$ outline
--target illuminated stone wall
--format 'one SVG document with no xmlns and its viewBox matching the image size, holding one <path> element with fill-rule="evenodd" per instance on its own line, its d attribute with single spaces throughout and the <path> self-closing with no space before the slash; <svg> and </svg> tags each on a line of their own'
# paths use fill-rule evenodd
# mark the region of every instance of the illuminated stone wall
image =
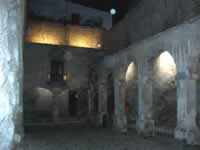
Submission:
<svg viewBox="0 0 200 150">
<path fill-rule="evenodd" d="M 78 47 L 95 48 L 100 48 L 100 47 L 102 44 L 102 38 L 101 40 L 102 33 L 99 29 L 95 28 L 84 27 L 76 26 L 68 26 L 67 39 L 67 44 L 71 46 Z"/>
<path fill-rule="evenodd" d="M 57 23 L 43 22 L 35 22 L 35 21 L 29 23 L 26 33 L 26 40 L 27 42 L 44 44 L 59 45 L 66 45 L 75 47 L 92 48 L 98 48 L 96 49 L 102 48 L 103 43 L 102 42 L 102 30 L 95 28 L 79 26 L 66 25 L 66 26 Z"/>
<path fill-rule="evenodd" d="M 175 82 L 176 73 L 176 65 L 173 58 L 169 52 L 165 51 L 160 56 L 156 58 L 154 65 L 154 75 L 155 85 L 154 85 L 156 88 L 165 90 L 171 88 L 171 86 L 176 86 L 172 84 Z"/>
<path fill-rule="evenodd" d="M 64 25 L 54 23 L 50 23 L 46 22 L 45 23 L 41 22 L 31 22 L 28 27 L 26 34 L 26 40 L 33 43 L 47 44 L 58 45 L 64 45 L 65 41 L 65 30 Z"/>
</svg>

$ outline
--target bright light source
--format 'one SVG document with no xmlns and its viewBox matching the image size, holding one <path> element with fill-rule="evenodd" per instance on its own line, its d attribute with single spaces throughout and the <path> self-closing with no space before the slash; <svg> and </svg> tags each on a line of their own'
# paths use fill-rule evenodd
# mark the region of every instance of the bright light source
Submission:
<svg viewBox="0 0 200 150">
<path fill-rule="evenodd" d="M 66 81 L 68 78 L 68 76 L 66 75 L 63 76 L 64 81 Z"/>
<path fill-rule="evenodd" d="M 97 44 L 97 48 L 101 48 L 101 44 Z"/>
<path fill-rule="evenodd" d="M 112 15 L 115 15 L 117 11 L 115 10 L 117 9 L 112 8 L 110 11 L 111 16 Z"/>
</svg>

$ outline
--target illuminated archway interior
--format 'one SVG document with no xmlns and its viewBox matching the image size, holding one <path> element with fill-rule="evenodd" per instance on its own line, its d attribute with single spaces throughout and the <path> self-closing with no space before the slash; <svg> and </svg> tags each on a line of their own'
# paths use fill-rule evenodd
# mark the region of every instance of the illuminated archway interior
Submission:
<svg viewBox="0 0 200 150">
<path fill-rule="evenodd" d="M 135 76 L 135 66 L 133 62 L 131 62 L 128 67 L 126 73 L 126 77 L 125 78 L 127 83 L 128 83 L 133 80 L 134 80 Z"/>
<path fill-rule="evenodd" d="M 154 67 L 155 76 L 156 80 L 160 81 L 158 82 L 157 82 L 160 87 L 161 85 L 161 87 L 173 80 L 175 80 L 176 72 L 176 65 L 174 60 L 170 53 L 167 51 L 165 51 L 156 59 Z"/>
<path fill-rule="evenodd" d="M 137 98 L 138 100 L 137 95 L 138 92 L 137 87 L 137 81 L 136 68 L 134 62 L 131 62 L 128 66 L 126 72 L 125 78 L 126 82 L 126 97 L 125 106 L 127 117 L 127 122 L 129 126 L 132 126 L 132 123 L 135 122 L 136 119 L 138 115 L 137 107 L 138 103 L 137 105 Z"/>
<path fill-rule="evenodd" d="M 154 71 L 153 76 L 154 81 L 153 82 L 153 89 L 154 87 L 153 96 L 153 101 L 155 123 L 156 127 L 166 127 L 172 129 L 176 128 L 176 113 L 177 109 L 176 94 L 176 78 L 175 80 L 176 74 L 176 65 L 174 60 L 170 53 L 166 51 L 165 51 L 159 55 L 158 58 L 156 58 L 153 71 Z"/>
</svg>

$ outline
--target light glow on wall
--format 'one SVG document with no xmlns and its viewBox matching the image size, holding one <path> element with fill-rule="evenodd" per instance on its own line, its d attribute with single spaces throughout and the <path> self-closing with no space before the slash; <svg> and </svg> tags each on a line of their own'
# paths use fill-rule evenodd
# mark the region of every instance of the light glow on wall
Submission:
<svg viewBox="0 0 200 150">
<path fill-rule="evenodd" d="M 54 24 L 46 22 L 44 23 L 40 23 L 32 22 L 34 23 L 30 23 L 30 24 L 27 31 L 26 36 L 26 40 L 29 42 L 34 43 L 45 44 L 58 45 L 62 45 L 66 42 L 64 40 L 65 36 L 65 33 L 64 26 L 63 26 L 59 24 L 54 23 Z"/>
<path fill-rule="evenodd" d="M 92 48 L 98 49 L 102 47 L 98 45 L 102 45 L 102 33 L 103 33 L 100 29 L 88 27 L 76 26 L 69 25 L 65 26 L 61 24 L 56 23 L 42 22 L 30 22 L 27 30 L 25 38 L 27 42 L 43 44 L 60 45 L 66 45 L 75 47 Z"/>
<path fill-rule="evenodd" d="M 86 27 L 88 28 L 84 27 L 86 28 L 81 28 L 78 26 L 74 26 L 70 28 L 72 29 L 68 31 L 68 44 L 71 46 L 79 47 L 90 48 L 99 48 L 98 45 L 100 42 L 101 44 L 101 32 L 100 32 L 96 29 L 95 28 L 93 29 Z"/>
<path fill-rule="evenodd" d="M 134 80 L 135 74 L 136 71 L 134 70 L 136 70 L 135 67 L 134 63 L 132 62 L 131 62 L 128 67 L 127 69 L 126 76 L 125 78 L 127 83 L 128 83 L 132 80 Z"/>
<path fill-rule="evenodd" d="M 164 52 L 158 57 L 156 61 L 154 70 L 156 74 L 156 78 L 159 82 L 161 84 L 165 84 L 170 82 L 171 81 L 175 80 L 176 72 L 176 66 L 175 62 L 173 58 L 170 54 L 170 53 L 166 51 Z"/>
</svg>

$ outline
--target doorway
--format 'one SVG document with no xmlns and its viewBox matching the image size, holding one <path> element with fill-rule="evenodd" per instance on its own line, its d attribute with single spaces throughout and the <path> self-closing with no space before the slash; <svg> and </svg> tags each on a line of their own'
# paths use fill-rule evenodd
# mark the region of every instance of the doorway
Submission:
<svg viewBox="0 0 200 150">
<path fill-rule="evenodd" d="M 70 117 L 74 117 L 77 116 L 78 112 L 78 101 L 77 92 L 75 91 L 70 91 L 69 94 L 69 111 Z"/>
</svg>

